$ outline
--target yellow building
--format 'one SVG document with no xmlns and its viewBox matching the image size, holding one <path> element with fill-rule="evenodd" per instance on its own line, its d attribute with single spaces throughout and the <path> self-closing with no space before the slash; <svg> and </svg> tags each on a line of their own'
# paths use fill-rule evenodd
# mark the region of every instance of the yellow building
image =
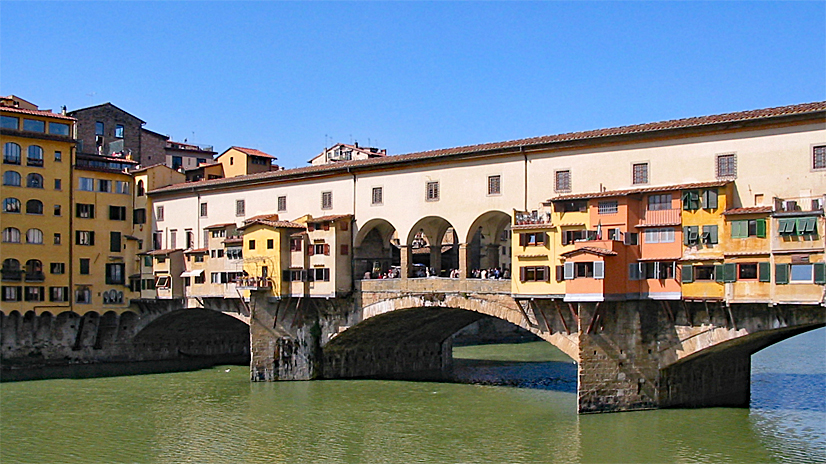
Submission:
<svg viewBox="0 0 826 464">
<path fill-rule="evenodd" d="M 277 170 L 277 166 L 273 164 L 276 159 L 276 157 L 256 149 L 233 146 L 221 154 L 216 159 L 222 166 L 223 176 L 228 178 L 237 176 Z"/>
<path fill-rule="evenodd" d="M 718 280 L 724 280 L 726 301 L 732 303 L 769 303 L 772 298 L 771 267 L 771 221 L 769 217 L 772 211 L 772 206 L 759 206 L 755 207 L 734 208 L 724 211 L 725 227 L 720 236 L 725 262 L 718 273 Z"/>
<path fill-rule="evenodd" d="M 33 104 L 14 96 L 0 99 L 0 142 L 3 146 L 2 183 L 0 190 L 3 206 L 0 216 L 2 271 L 2 311 L 7 314 L 17 310 L 22 314 L 28 311 L 56 313 L 71 310 L 70 277 L 72 271 L 70 226 L 71 210 L 69 191 L 72 187 L 72 157 L 75 146 L 74 134 L 75 119 L 48 111 L 41 111 Z"/>
<path fill-rule="evenodd" d="M 75 312 L 82 314 L 88 311 L 106 312 L 110 310 L 121 312 L 129 308 L 130 299 L 140 297 L 140 280 L 136 276 L 141 275 L 140 262 L 134 259 L 143 247 L 143 241 L 133 235 L 133 178 L 126 170 L 136 165 L 134 161 L 121 158 L 77 154 L 74 169 L 73 191 L 71 216 L 72 276 Z"/>
<path fill-rule="evenodd" d="M 245 274 L 237 288 L 244 290 L 263 290 L 275 297 L 281 297 L 289 294 L 284 281 L 284 271 L 289 269 L 290 263 L 289 242 L 291 233 L 307 229 L 305 225 L 279 220 L 277 214 L 267 214 L 247 219 L 238 231 L 242 233 L 243 241 L 243 269 Z"/>
<path fill-rule="evenodd" d="M 522 297 L 556 297 L 561 298 L 565 292 L 565 284 L 557 275 L 557 267 L 561 262 L 558 255 L 558 244 L 559 228 L 552 224 L 550 208 L 546 206 L 544 211 L 514 211 L 514 221 L 511 227 L 512 237 L 512 254 L 513 272 L 511 280 L 513 294 Z"/>
</svg>

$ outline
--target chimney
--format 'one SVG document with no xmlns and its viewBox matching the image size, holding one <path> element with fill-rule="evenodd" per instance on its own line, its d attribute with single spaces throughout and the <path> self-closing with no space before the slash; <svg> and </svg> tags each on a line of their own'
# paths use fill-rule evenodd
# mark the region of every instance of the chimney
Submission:
<svg viewBox="0 0 826 464">
<path fill-rule="evenodd" d="M 66 105 L 63 105 L 61 109 L 61 115 L 66 116 L 67 114 L 67 109 Z"/>
</svg>

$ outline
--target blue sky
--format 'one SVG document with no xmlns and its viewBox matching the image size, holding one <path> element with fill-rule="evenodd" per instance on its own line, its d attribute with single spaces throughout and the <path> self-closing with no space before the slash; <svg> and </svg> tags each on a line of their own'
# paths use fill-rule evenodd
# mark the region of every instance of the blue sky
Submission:
<svg viewBox="0 0 826 464">
<path fill-rule="evenodd" d="M 232 145 L 254 147 L 277 156 L 284 167 L 300 166 L 330 143 L 356 141 L 385 148 L 394 154 L 822 100 L 826 100 L 826 2 L 241 2 L 1 2 L 0 7 L 0 93 L 17 95 L 45 108 L 80 108 L 109 101 L 147 122 L 147 128 L 183 141 L 212 144 L 219 153 Z"/>
</svg>

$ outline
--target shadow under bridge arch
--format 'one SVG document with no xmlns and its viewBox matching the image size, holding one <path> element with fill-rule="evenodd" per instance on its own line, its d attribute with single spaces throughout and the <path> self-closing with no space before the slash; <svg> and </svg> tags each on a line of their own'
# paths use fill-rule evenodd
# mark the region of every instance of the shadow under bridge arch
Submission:
<svg viewBox="0 0 826 464">
<path fill-rule="evenodd" d="M 183 309 L 164 314 L 153 321 L 135 335 L 133 342 L 137 352 L 143 353 L 144 357 L 156 359 L 198 359 L 215 364 L 248 364 L 250 357 L 250 334 L 249 325 L 236 318 L 210 309 Z"/>
</svg>

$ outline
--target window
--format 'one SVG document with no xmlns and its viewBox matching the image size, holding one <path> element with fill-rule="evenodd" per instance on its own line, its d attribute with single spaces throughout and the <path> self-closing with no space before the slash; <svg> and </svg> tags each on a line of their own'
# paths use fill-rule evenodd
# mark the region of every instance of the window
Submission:
<svg viewBox="0 0 826 464">
<path fill-rule="evenodd" d="M 188 229 L 185 231 L 186 249 L 189 249 L 194 248 L 194 234 L 192 230 Z"/>
<path fill-rule="evenodd" d="M 63 123 L 49 122 L 49 134 L 69 136 L 69 125 Z"/>
<path fill-rule="evenodd" d="M 19 229 L 12 227 L 8 227 L 3 229 L 2 236 L 2 242 L 9 243 L 20 243 L 20 239 L 21 235 Z"/>
<path fill-rule="evenodd" d="M 718 234 L 716 225 L 702 225 L 702 233 L 700 237 L 703 244 L 718 244 Z"/>
<path fill-rule="evenodd" d="M 56 245 L 60 245 L 61 243 L 61 234 L 59 233 L 54 233 L 53 236 L 53 244 Z"/>
<path fill-rule="evenodd" d="M 181 156 L 172 156 L 172 169 L 177 170 L 182 167 L 183 161 Z"/>
<path fill-rule="evenodd" d="M 550 279 L 550 266 L 528 266 L 526 267 L 520 267 L 520 282 L 548 282 Z"/>
<path fill-rule="evenodd" d="M 98 135 L 103 136 L 105 127 L 103 122 L 97 121 L 95 124 L 95 135 Z"/>
<path fill-rule="evenodd" d="M 156 220 L 159 221 L 163 221 L 164 219 L 164 206 L 157 206 L 156 209 Z"/>
<path fill-rule="evenodd" d="M 643 262 L 629 265 L 632 269 L 632 280 L 649 279 L 653 279 L 662 280 L 675 278 L 676 267 L 676 263 L 672 261 L 659 261 L 655 262 Z"/>
<path fill-rule="evenodd" d="M 110 252 L 121 252 L 121 233 L 112 231 L 110 233 Z"/>
<path fill-rule="evenodd" d="M 562 192 L 562 193 L 571 191 L 571 174 L 570 170 L 560 170 L 555 172 L 555 181 L 554 188 L 555 192 Z"/>
<path fill-rule="evenodd" d="M 54 205 L 54 216 L 61 216 L 61 205 L 57 204 L 59 205 Z"/>
<path fill-rule="evenodd" d="M 68 296 L 68 287 L 50 287 L 50 302 L 67 302 L 69 297 Z"/>
<path fill-rule="evenodd" d="M 82 191 L 94 191 L 94 179 L 81 177 L 79 179 L 79 184 L 78 189 Z"/>
<path fill-rule="evenodd" d="M 618 201 L 600 201 L 598 204 L 598 214 L 603 215 L 616 214 L 618 211 Z"/>
<path fill-rule="evenodd" d="M 43 232 L 39 229 L 33 228 L 26 231 L 26 243 L 31 244 L 43 244 Z"/>
<path fill-rule="evenodd" d="M 43 150 L 40 146 L 34 145 L 28 146 L 27 155 L 27 166 L 34 166 L 43 167 Z"/>
<path fill-rule="evenodd" d="M 277 208 L 279 212 L 282 212 L 287 210 L 287 197 L 285 196 L 279 196 L 277 199 Z"/>
<path fill-rule="evenodd" d="M 439 181 L 431 181 L 426 183 L 426 201 L 439 201 Z"/>
<path fill-rule="evenodd" d="M 109 219 L 111 220 L 126 221 L 126 206 L 115 206 L 109 205 Z"/>
<path fill-rule="evenodd" d="M 60 179 L 54 179 L 54 189 L 57 190 L 61 190 L 62 188 L 62 180 Z"/>
<path fill-rule="evenodd" d="M 115 193 L 122 194 L 126 194 L 126 195 L 130 194 L 130 186 L 129 182 L 121 181 L 116 181 L 115 184 Z"/>
<path fill-rule="evenodd" d="M 692 211 L 700 209 L 700 194 L 699 190 L 689 190 L 682 193 L 683 210 Z"/>
<path fill-rule="evenodd" d="M 83 275 L 89 275 L 90 273 L 90 259 L 88 258 L 80 258 L 79 262 L 80 274 Z"/>
<path fill-rule="evenodd" d="M 94 239 L 95 231 L 76 231 L 76 245 L 93 246 L 94 244 Z"/>
<path fill-rule="evenodd" d="M 97 191 L 107 193 L 111 192 L 112 186 L 112 181 L 103 179 L 98 179 L 98 187 Z"/>
<path fill-rule="evenodd" d="M 91 304 L 91 290 L 87 287 L 78 287 L 75 292 L 75 302 L 82 304 Z"/>
<path fill-rule="evenodd" d="M 645 230 L 644 235 L 644 239 L 645 243 L 673 243 L 675 239 L 675 233 L 674 229 L 670 228 L 654 228 Z"/>
<path fill-rule="evenodd" d="M 23 119 L 23 130 L 26 131 L 45 133 L 45 122 L 39 120 Z"/>
<path fill-rule="evenodd" d="M 76 217 L 81 218 L 95 218 L 95 204 L 82 204 L 78 203 L 76 206 Z"/>
<path fill-rule="evenodd" d="M 43 189 L 43 177 L 39 174 L 35 173 L 27 174 L 27 179 L 26 183 L 28 188 L 34 188 Z"/>
<path fill-rule="evenodd" d="M 684 245 L 688 246 L 697 245 L 699 242 L 699 226 L 686 226 L 683 228 L 684 240 Z"/>
<path fill-rule="evenodd" d="M 4 115 L 0 117 L 0 127 L 8 129 L 12 129 L 17 130 L 19 126 L 19 118 L 15 117 L 7 116 Z"/>
<path fill-rule="evenodd" d="M 19 165 L 21 161 L 21 149 L 19 145 L 15 143 L 11 142 L 4 143 L 4 164 L 14 164 Z"/>
<path fill-rule="evenodd" d="M 202 254 L 197 254 L 195 255 L 194 256 L 194 262 L 199 263 L 200 263 L 204 262 L 205 258 L 206 257 Z"/>
<path fill-rule="evenodd" d="M 757 263 L 741 263 L 737 265 L 737 280 L 757 280 L 758 276 L 758 267 Z"/>
<path fill-rule="evenodd" d="M 176 249 L 177 247 L 177 229 L 173 229 L 169 231 L 169 248 Z"/>
<path fill-rule="evenodd" d="M 55 151 L 54 154 L 54 161 L 59 162 L 63 161 L 62 160 L 62 152 L 60 151 Z"/>
<path fill-rule="evenodd" d="M 647 184 L 649 181 L 649 169 L 648 163 L 634 163 L 632 166 L 632 183 L 636 185 L 639 184 Z"/>
<path fill-rule="evenodd" d="M 124 126 L 120 124 L 117 124 L 115 128 L 114 137 L 119 138 L 123 138 L 124 136 Z"/>
<path fill-rule="evenodd" d="M 236 216 L 244 216 L 245 214 L 245 200 L 241 199 L 242 200 L 236 200 Z"/>
<path fill-rule="evenodd" d="M 731 221 L 731 238 L 747 238 L 751 236 L 762 238 L 766 238 L 766 219 L 751 219 L 749 220 L 743 220 Z"/>
<path fill-rule="evenodd" d="M 695 280 L 704 281 L 711 281 L 715 280 L 715 266 L 711 265 L 700 265 L 698 266 L 694 266 L 694 276 Z M 687 266 L 683 266 L 684 272 L 686 271 Z"/>
<path fill-rule="evenodd" d="M 8 186 L 21 186 L 22 176 L 18 173 L 14 171 L 6 171 L 3 175 L 3 185 Z"/>
<path fill-rule="evenodd" d="M 145 189 L 143 180 L 139 180 L 137 183 L 137 189 L 136 187 L 137 192 L 137 196 L 144 196 L 145 194 Z"/>
<path fill-rule="evenodd" d="M 50 273 L 53 274 L 64 274 L 65 272 L 65 263 L 51 263 L 50 266 Z"/>
<path fill-rule="evenodd" d="M 813 169 L 826 169 L 826 145 L 820 146 L 813 147 Z"/>
<path fill-rule="evenodd" d="M 308 255 L 312 256 L 313 255 L 330 255 L 330 249 L 328 244 L 313 244 L 308 247 Z"/>
<path fill-rule="evenodd" d="M 291 252 L 295 252 L 302 251 L 302 247 L 303 239 L 300 237 L 293 237 L 291 238 L 290 239 L 290 250 Z"/>
<path fill-rule="evenodd" d="M 248 247 L 250 250 L 254 250 L 255 248 L 255 240 L 249 240 L 248 243 Z"/>
<path fill-rule="evenodd" d="M 162 242 L 163 232 L 159 231 L 155 231 L 154 233 L 153 231 L 153 249 L 156 250 L 162 249 Z"/>
<path fill-rule="evenodd" d="M 212 230 L 212 237 L 215 238 L 221 238 L 226 236 L 226 231 L 227 230 L 223 229 Z"/>
<path fill-rule="evenodd" d="M 25 287 L 25 301 L 44 301 L 45 294 L 44 291 L 44 287 Z"/>
<path fill-rule="evenodd" d="M 307 280 L 312 282 L 313 281 L 330 281 L 330 272 L 329 268 L 315 268 L 307 270 Z"/>
<path fill-rule="evenodd" d="M 494 175 L 492 176 L 488 176 L 488 195 L 501 195 L 501 175 Z"/>
<path fill-rule="evenodd" d="M 274 247 L 274 239 L 267 239 L 267 249 L 273 249 Z"/>
<path fill-rule="evenodd" d="M 382 205 L 383 203 L 383 187 L 373 187 L 372 190 L 372 197 L 371 204 L 374 205 Z"/>
<path fill-rule="evenodd" d="M 324 209 L 331 209 L 333 204 L 332 192 L 328 191 L 329 192 L 322 192 L 321 203 L 321 208 Z"/>
<path fill-rule="evenodd" d="M 5 198 L 3 201 L 3 212 L 10 213 L 19 213 L 21 209 L 21 204 L 19 200 L 15 198 Z"/>
<path fill-rule="evenodd" d="M 547 241 L 547 234 L 544 232 L 533 232 L 529 233 L 519 233 L 520 246 L 540 246 L 544 245 Z"/>
<path fill-rule="evenodd" d="M 817 235 L 817 217 L 804 217 L 795 219 L 794 218 L 780 219 L 778 221 L 778 232 L 781 236 L 802 235 L 808 235 L 813 236 Z"/>
<path fill-rule="evenodd" d="M 718 178 L 736 178 L 736 158 L 735 154 L 722 154 L 717 156 L 716 173 Z"/>
<path fill-rule="evenodd" d="M 124 263 L 113 263 L 111 264 L 106 264 L 106 275 L 105 280 L 106 284 L 125 284 L 124 275 Z"/>
<path fill-rule="evenodd" d="M 142 208 L 138 208 L 133 211 L 133 224 L 145 224 L 146 222 L 146 210 Z"/>
<path fill-rule="evenodd" d="M 200 202 L 200 217 L 207 217 L 208 213 L 207 204 L 206 202 L 202 202 L 201 204 Z"/>
</svg>

